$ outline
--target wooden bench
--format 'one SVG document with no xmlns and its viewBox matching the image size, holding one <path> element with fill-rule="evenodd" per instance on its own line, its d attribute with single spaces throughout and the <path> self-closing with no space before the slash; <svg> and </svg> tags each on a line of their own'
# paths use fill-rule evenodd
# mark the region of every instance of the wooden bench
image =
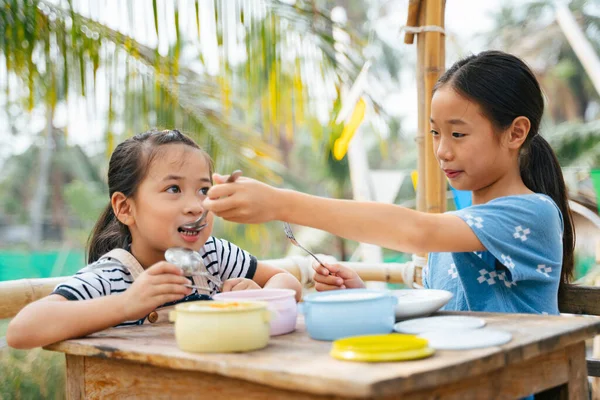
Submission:
<svg viewBox="0 0 600 400">
<path fill-rule="evenodd" d="M 600 316 L 600 287 L 586 286 L 569 285 L 564 290 L 559 293 L 559 309 L 561 313 L 585 315 L 591 315 Z M 600 377 L 600 359 L 588 358 L 587 364 L 588 368 L 588 376 Z"/>
</svg>

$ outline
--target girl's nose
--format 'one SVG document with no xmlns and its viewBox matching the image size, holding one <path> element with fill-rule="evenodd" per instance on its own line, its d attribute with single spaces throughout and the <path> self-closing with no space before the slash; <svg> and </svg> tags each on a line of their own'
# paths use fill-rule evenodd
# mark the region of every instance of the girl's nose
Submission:
<svg viewBox="0 0 600 400">
<path fill-rule="evenodd" d="M 452 153 L 453 155 L 451 148 L 445 140 L 441 139 L 440 138 L 439 144 L 436 150 L 436 154 L 438 159 L 442 161 L 448 161 L 452 159 Z"/>
<path fill-rule="evenodd" d="M 196 214 L 200 214 L 204 212 L 204 208 L 202 204 L 202 199 L 197 198 L 193 198 L 188 200 L 185 206 L 184 211 L 187 215 L 187 213 Z"/>
</svg>

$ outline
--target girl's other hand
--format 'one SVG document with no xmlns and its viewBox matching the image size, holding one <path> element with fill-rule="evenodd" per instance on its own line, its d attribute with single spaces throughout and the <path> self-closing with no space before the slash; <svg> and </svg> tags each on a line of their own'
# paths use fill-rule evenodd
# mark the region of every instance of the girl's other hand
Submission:
<svg viewBox="0 0 600 400">
<path fill-rule="evenodd" d="M 158 307 L 166 303 L 179 300 L 190 294 L 193 290 L 183 285 L 191 283 L 183 274 L 182 270 L 178 267 L 165 261 L 161 261 L 153 265 L 143 272 L 123 294 L 123 306 L 125 317 L 125 321 L 137 320 L 143 318 Z"/>
<path fill-rule="evenodd" d="M 315 271 L 314 279 L 315 283 L 315 290 L 320 291 L 334 290 L 341 289 L 364 288 L 365 284 L 355 271 L 350 268 L 334 263 L 324 263 L 324 266 L 314 261 L 313 268 Z"/>
<path fill-rule="evenodd" d="M 225 281 L 223 285 L 222 292 L 237 291 L 244 290 L 257 289 L 261 289 L 261 286 L 257 284 L 257 283 L 250 279 L 244 278 L 234 278 Z"/>
</svg>

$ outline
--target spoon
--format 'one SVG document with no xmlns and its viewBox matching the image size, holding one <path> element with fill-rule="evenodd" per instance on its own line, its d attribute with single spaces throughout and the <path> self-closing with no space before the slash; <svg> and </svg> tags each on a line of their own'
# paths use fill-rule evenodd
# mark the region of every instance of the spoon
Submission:
<svg viewBox="0 0 600 400">
<path fill-rule="evenodd" d="M 221 290 L 223 283 L 219 277 L 213 275 L 207 271 L 200 253 L 190 249 L 179 247 L 173 247 L 165 250 L 165 260 L 168 262 L 178 266 L 182 269 L 184 276 L 201 276 L 206 278 L 211 281 Z M 201 289 L 207 289 L 188 284 L 187 287 L 195 287 Z"/>
<path fill-rule="evenodd" d="M 203 224 L 206 217 L 208 213 L 208 209 L 202 213 L 202 214 L 197 220 L 187 224 L 182 225 L 182 228 L 192 230 L 197 230 Z M 240 170 L 235 170 L 229 177 L 226 183 L 231 183 L 235 181 L 238 177 L 242 175 L 242 171 Z"/>
</svg>

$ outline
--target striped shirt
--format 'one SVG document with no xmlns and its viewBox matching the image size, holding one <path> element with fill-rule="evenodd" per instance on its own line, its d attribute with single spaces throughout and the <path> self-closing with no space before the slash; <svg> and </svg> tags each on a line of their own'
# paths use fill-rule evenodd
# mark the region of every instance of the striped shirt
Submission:
<svg viewBox="0 0 600 400">
<path fill-rule="evenodd" d="M 126 267 L 120 262 L 113 258 L 101 258 L 78 272 L 68 280 L 56 286 L 52 294 L 58 294 L 69 300 L 88 300 L 104 296 L 122 293 L 130 287 L 133 282 L 133 277 Z M 252 279 L 256 271 L 257 265 L 257 260 L 254 256 L 225 240 L 217 238 L 211 236 L 199 251 L 203 259 L 208 272 L 220 278 L 223 282 L 229 279 L 240 277 Z M 179 303 L 198 300 L 209 300 L 209 296 L 198 293 L 195 288 L 192 293 L 181 300 L 163 305 L 162 307 L 170 306 Z M 136 321 L 127 321 L 117 326 L 140 325 L 147 321 L 146 317 Z M 208 281 L 212 296 L 219 291 L 212 281 Z"/>
</svg>

